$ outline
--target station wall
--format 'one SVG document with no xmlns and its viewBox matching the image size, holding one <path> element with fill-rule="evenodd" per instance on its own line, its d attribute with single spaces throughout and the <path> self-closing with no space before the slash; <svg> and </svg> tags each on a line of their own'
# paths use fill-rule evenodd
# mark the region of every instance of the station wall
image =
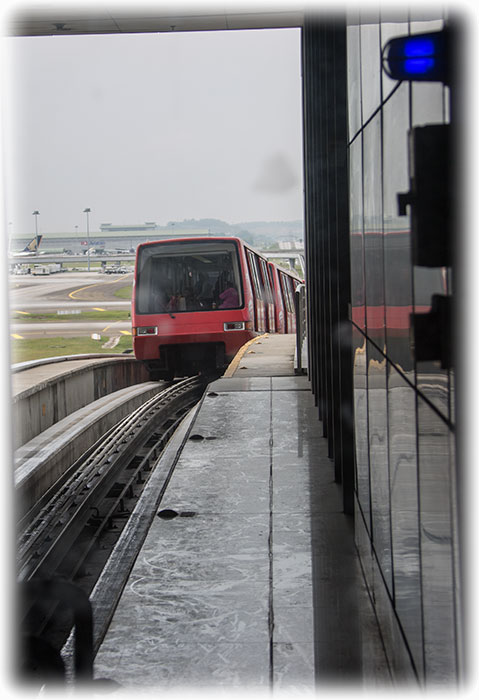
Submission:
<svg viewBox="0 0 479 700">
<path fill-rule="evenodd" d="M 433 294 L 452 295 L 451 269 L 414 266 L 411 261 L 410 216 L 398 216 L 397 194 L 409 191 L 408 131 L 414 127 L 449 122 L 449 89 L 441 83 L 413 83 L 392 81 L 382 69 L 382 50 L 390 37 L 442 30 L 445 18 L 439 12 L 436 20 L 424 21 L 412 11 L 400 21 L 361 20 L 347 27 L 347 37 L 351 271 L 356 480 L 355 485 L 356 537 L 368 583 L 384 626 L 388 628 L 385 640 L 403 640 L 414 673 L 422 684 L 449 682 L 458 677 L 458 652 L 460 645 L 458 585 L 458 515 L 455 499 L 456 487 L 454 419 L 454 370 L 441 368 L 440 361 L 419 361 L 415 351 L 410 314 L 430 312 Z M 402 676 L 408 660 L 405 655 L 395 671 Z"/>
<path fill-rule="evenodd" d="M 452 269 L 414 266 L 411 257 L 410 212 L 399 217 L 397 195 L 409 191 L 408 132 L 417 126 L 450 122 L 450 91 L 440 83 L 412 83 L 391 81 L 382 69 L 382 51 L 387 41 L 394 36 L 441 30 L 447 18 L 439 10 L 426 18 L 424 12 L 397 9 L 392 20 L 372 11 L 343 19 L 306 20 L 303 31 L 306 256 L 307 260 L 309 372 L 337 481 L 342 484 L 344 512 L 354 517 L 355 538 L 365 577 L 376 611 L 394 678 L 422 685 L 453 683 L 462 676 L 464 663 L 461 601 L 460 528 L 455 437 L 455 372 L 438 361 L 419 361 L 410 314 L 430 312 L 433 294 L 452 297 Z"/>
</svg>

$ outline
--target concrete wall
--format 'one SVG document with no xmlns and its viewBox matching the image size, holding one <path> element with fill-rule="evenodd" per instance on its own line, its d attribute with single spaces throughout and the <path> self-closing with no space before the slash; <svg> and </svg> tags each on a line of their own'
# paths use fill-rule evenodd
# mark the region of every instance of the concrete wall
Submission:
<svg viewBox="0 0 479 700">
<path fill-rule="evenodd" d="M 16 450 L 14 463 L 15 483 L 17 498 L 17 514 L 21 517 L 32 508 L 52 485 L 59 480 L 82 455 L 111 428 L 145 402 L 162 390 L 159 382 L 147 382 L 114 392 L 70 414 Z"/>
<path fill-rule="evenodd" d="M 132 357 L 103 360 L 65 372 L 24 391 L 14 397 L 12 402 L 13 436 L 13 448 L 16 449 L 67 416 L 96 400 L 113 392 L 132 385 L 149 381 L 148 373 L 142 364 Z"/>
</svg>

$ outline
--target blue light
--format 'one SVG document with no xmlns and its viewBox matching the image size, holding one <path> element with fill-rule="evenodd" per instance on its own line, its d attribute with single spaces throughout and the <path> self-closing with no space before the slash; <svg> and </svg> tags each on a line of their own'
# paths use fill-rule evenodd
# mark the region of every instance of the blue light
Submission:
<svg viewBox="0 0 479 700">
<path fill-rule="evenodd" d="M 404 69 L 406 74 L 413 75 L 425 74 L 433 69 L 435 65 L 435 43 L 431 38 L 421 37 L 412 37 L 404 44 L 404 54 L 406 58 L 404 62 Z"/>
<path fill-rule="evenodd" d="M 383 50 L 383 66 L 386 73 L 389 77 L 398 80 L 425 81 L 437 81 L 450 84 L 452 73 L 450 53 L 450 33 L 447 27 L 439 32 L 396 37 L 388 41 Z"/>
<path fill-rule="evenodd" d="M 404 67 L 406 74 L 411 75 L 425 74 L 433 69 L 435 65 L 435 60 L 432 58 L 417 58 L 415 59 L 407 59 L 404 63 Z"/>
<path fill-rule="evenodd" d="M 404 49 L 404 55 L 409 58 L 416 57 L 427 57 L 435 55 L 435 45 L 432 39 L 419 36 L 420 37 L 412 37 L 405 42 Z"/>
</svg>

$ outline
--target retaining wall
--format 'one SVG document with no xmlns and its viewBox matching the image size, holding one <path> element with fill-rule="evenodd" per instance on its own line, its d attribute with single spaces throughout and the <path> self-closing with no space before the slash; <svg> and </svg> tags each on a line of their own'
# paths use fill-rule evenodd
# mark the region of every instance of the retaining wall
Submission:
<svg viewBox="0 0 479 700">
<path fill-rule="evenodd" d="M 132 385 L 149 381 L 149 376 L 144 366 L 133 357 L 121 357 L 117 358 L 100 359 L 96 362 L 61 373 L 18 394 L 12 399 L 13 441 L 13 449 L 15 450 L 70 414 L 111 393 Z"/>
</svg>

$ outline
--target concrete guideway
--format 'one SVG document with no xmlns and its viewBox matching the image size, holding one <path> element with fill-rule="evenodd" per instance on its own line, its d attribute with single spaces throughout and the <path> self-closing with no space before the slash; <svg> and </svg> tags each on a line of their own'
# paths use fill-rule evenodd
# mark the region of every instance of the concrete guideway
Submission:
<svg viewBox="0 0 479 700">
<path fill-rule="evenodd" d="M 12 416 L 14 431 L 13 440 L 14 450 L 24 444 L 70 414 L 111 392 L 150 380 L 147 371 L 134 357 L 127 355 L 106 356 L 102 357 L 73 356 L 64 361 L 59 358 L 55 361 L 34 363 L 21 371 L 15 371 L 12 375 Z"/>
<path fill-rule="evenodd" d="M 15 488 L 18 496 L 20 515 L 31 509 L 53 484 L 60 479 L 66 470 L 112 427 L 135 409 L 161 390 L 161 384 L 156 381 L 131 386 L 105 396 L 70 414 L 47 429 L 16 450 L 14 458 L 14 470 Z"/>
</svg>

